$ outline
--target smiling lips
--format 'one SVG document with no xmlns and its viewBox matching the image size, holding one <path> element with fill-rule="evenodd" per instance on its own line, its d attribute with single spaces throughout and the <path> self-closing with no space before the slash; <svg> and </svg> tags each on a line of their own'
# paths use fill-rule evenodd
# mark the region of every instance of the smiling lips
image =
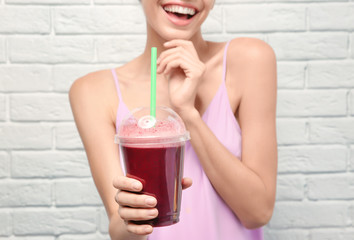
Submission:
<svg viewBox="0 0 354 240">
<path fill-rule="evenodd" d="M 171 4 L 163 6 L 163 8 L 167 14 L 168 17 L 170 21 L 176 25 L 180 26 L 184 26 L 188 25 L 191 21 L 192 18 L 196 15 L 197 11 L 195 8 L 178 5 Z"/>
</svg>

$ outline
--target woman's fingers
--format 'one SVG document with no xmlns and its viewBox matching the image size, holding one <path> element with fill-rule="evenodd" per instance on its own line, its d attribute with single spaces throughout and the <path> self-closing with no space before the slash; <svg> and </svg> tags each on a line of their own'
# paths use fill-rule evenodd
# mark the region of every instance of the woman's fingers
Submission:
<svg viewBox="0 0 354 240">
<path fill-rule="evenodd" d="M 143 209 L 145 208 L 133 208 L 122 206 L 120 206 L 118 212 L 121 218 L 126 221 L 135 221 L 150 220 L 156 218 L 158 215 L 158 210 L 155 208 Z"/>
<path fill-rule="evenodd" d="M 131 193 L 132 192 L 120 191 L 116 194 L 115 201 L 121 206 L 126 206 L 138 208 L 151 208 L 156 206 L 157 202 L 156 198 L 153 197 L 148 195 Z"/>
<path fill-rule="evenodd" d="M 157 66 L 158 64 L 157 71 L 159 73 L 165 72 L 164 71 L 164 70 L 167 64 L 173 60 L 178 59 L 193 59 L 195 60 L 193 56 L 187 51 L 184 49 L 180 47 L 175 47 L 177 48 L 168 49 L 161 53 L 157 61 Z"/>
<path fill-rule="evenodd" d="M 117 178 L 113 180 L 113 186 L 118 189 L 121 190 L 135 192 L 139 192 L 142 190 L 142 186 L 143 187 L 141 182 L 135 179 L 126 177 L 124 176 L 118 176 Z"/>
<path fill-rule="evenodd" d="M 164 67 L 163 72 L 164 74 L 168 74 L 172 71 L 171 70 L 179 67 L 184 71 L 186 70 L 184 64 L 185 64 L 185 60 L 184 59 L 175 57 L 176 58 L 172 58 L 166 61 L 166 65 Z"/>
<path fill-rule="evenodd" d="M 190 178 L 183 178 L 182 181 L 182 189 L 186 189 L 190 187 L 192 184 L 192 179 Z"/>
<path fill-rule="evenodd" d="M 139 235 L 145 235 L 149 234 L 153 232 L 153 227 L 150 225 L 137 225 L 133 223 L 129 222 L 127 224 L 127 230 L 132 233 Z"/>
</svg>

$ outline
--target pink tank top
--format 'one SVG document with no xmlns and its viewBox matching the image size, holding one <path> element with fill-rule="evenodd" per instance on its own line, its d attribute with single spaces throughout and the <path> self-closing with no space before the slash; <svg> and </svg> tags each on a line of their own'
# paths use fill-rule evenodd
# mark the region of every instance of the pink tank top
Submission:
<svg viewBox="0 0 354 240">
<path fill-rule="evenodd" d="M 154 228 L 153 233 L 147 238 L 150 240 L 263 240 L 262 228 L 251 230 L 246 229 L 240 222 L 237 217 L 219 195 L 213 187 L 205 173 L 194 150 L 188 141 L 185 148 L 184 176 L 192 178 L 194 184 L 190 188 L 183 190 L 180 217 L 180 222 L 171 226 Z M 202 117 L 204 121 L 224 146 L 237 157 L 241 159 L 241 129 L 231 109 L 228 97 L 225 83 L 226 69 L 226 58 L 229 41 L 225 47 L 224 53 L 222 82 L 214 97 Z M 111 70 L 116 84 L 119 100 L 119 106 L 117 112 L 116 126 L 117 130 L 121 120 L 129 111 L 122 98 L 116 73 L 114 69 Z"/>
</svg>

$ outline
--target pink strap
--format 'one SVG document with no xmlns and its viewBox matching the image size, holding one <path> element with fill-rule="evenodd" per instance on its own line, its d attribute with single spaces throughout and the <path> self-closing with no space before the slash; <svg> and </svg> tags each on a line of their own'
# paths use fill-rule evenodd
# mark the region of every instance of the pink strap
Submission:
<svg viewBox="0 0 354 240">
<path fill-rule="evenodd" d="M 122 102 L 122 97 L 121 92 L 119 86 L 118 79 L 115 69 L 111 69 L 112 73 L 115 83 L 117 92 L 119 99 L 120 102 Z"/>
<path fill-rule="evenodd" d="M 226 77 L 226 67 L 227 63 L 226 65 L 227 61 L 227 50 L 229 45 L 231 41 L 230 39 L 226 44 L 224 52 L 223 61 L 223 80 L 225 83 Z"/>
</svg>

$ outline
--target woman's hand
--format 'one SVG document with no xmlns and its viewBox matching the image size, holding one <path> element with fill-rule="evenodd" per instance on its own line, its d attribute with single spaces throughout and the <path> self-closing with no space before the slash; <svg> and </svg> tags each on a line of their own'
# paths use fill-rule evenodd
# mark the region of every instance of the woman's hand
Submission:
<svg viewBox="0 0 354 240">
<path fill-rule="evenodd" d="M 172 40 L 163 44 L 168 49 L 161 53 L 157 61 L 157 73 L 161 74 L 162 73 L 166 76 L 169 81 L 169 94 L 172 107 L 179 113 L 184 113 L 196 108 L 194 106 L 198 85 L 205 71 L 205 64 L 201 62 L 193 44 L 191 41 L 181 40 Z"/>
<path fill-rule="evenodd" d="M 124 221 L 126 225 L 128 232 L 138 235 L 146 235 L 151 234 L 153 230 L 152 226 L 148 224 L 144 224 L 140 225 L 134 223 L 131 221 L 137 221 L 150 220 L 155 218 L 158 216 L 158 212 L 156 208 L 157 201 L 154 197 L 140 193 L 143 187 L 141 182 L 135 179 L 122 176 L 120 176 L 113 181 L 113 186 L 118 189 L 115 199 L 119 206 L 118 214 Z M 186 189 L 192 185 L 192 180 L 188 178 L 184 178 L 182 181 L 182 189 Z"/>
<path fill-rule="evenodd" d="M 128 231 L 135 234 L 140 235 L 145 235 L 150 234 L 153 230 L 152 225 L 147 224 L 138 225 L 131 222 L 136 221 L 149 220 L 153 219 L 157 217 L 158 213 L 157 209 L 155 207 L 158 201 L 154 197 L 140 193 L 143 187 L 141 182 L 135 179 L 122 176 L 119 176 L 113 183 L 114 187 L 118 189 L 115 199 L 119 206 L 118 214 L 125 222 Z"/>
</svg>

